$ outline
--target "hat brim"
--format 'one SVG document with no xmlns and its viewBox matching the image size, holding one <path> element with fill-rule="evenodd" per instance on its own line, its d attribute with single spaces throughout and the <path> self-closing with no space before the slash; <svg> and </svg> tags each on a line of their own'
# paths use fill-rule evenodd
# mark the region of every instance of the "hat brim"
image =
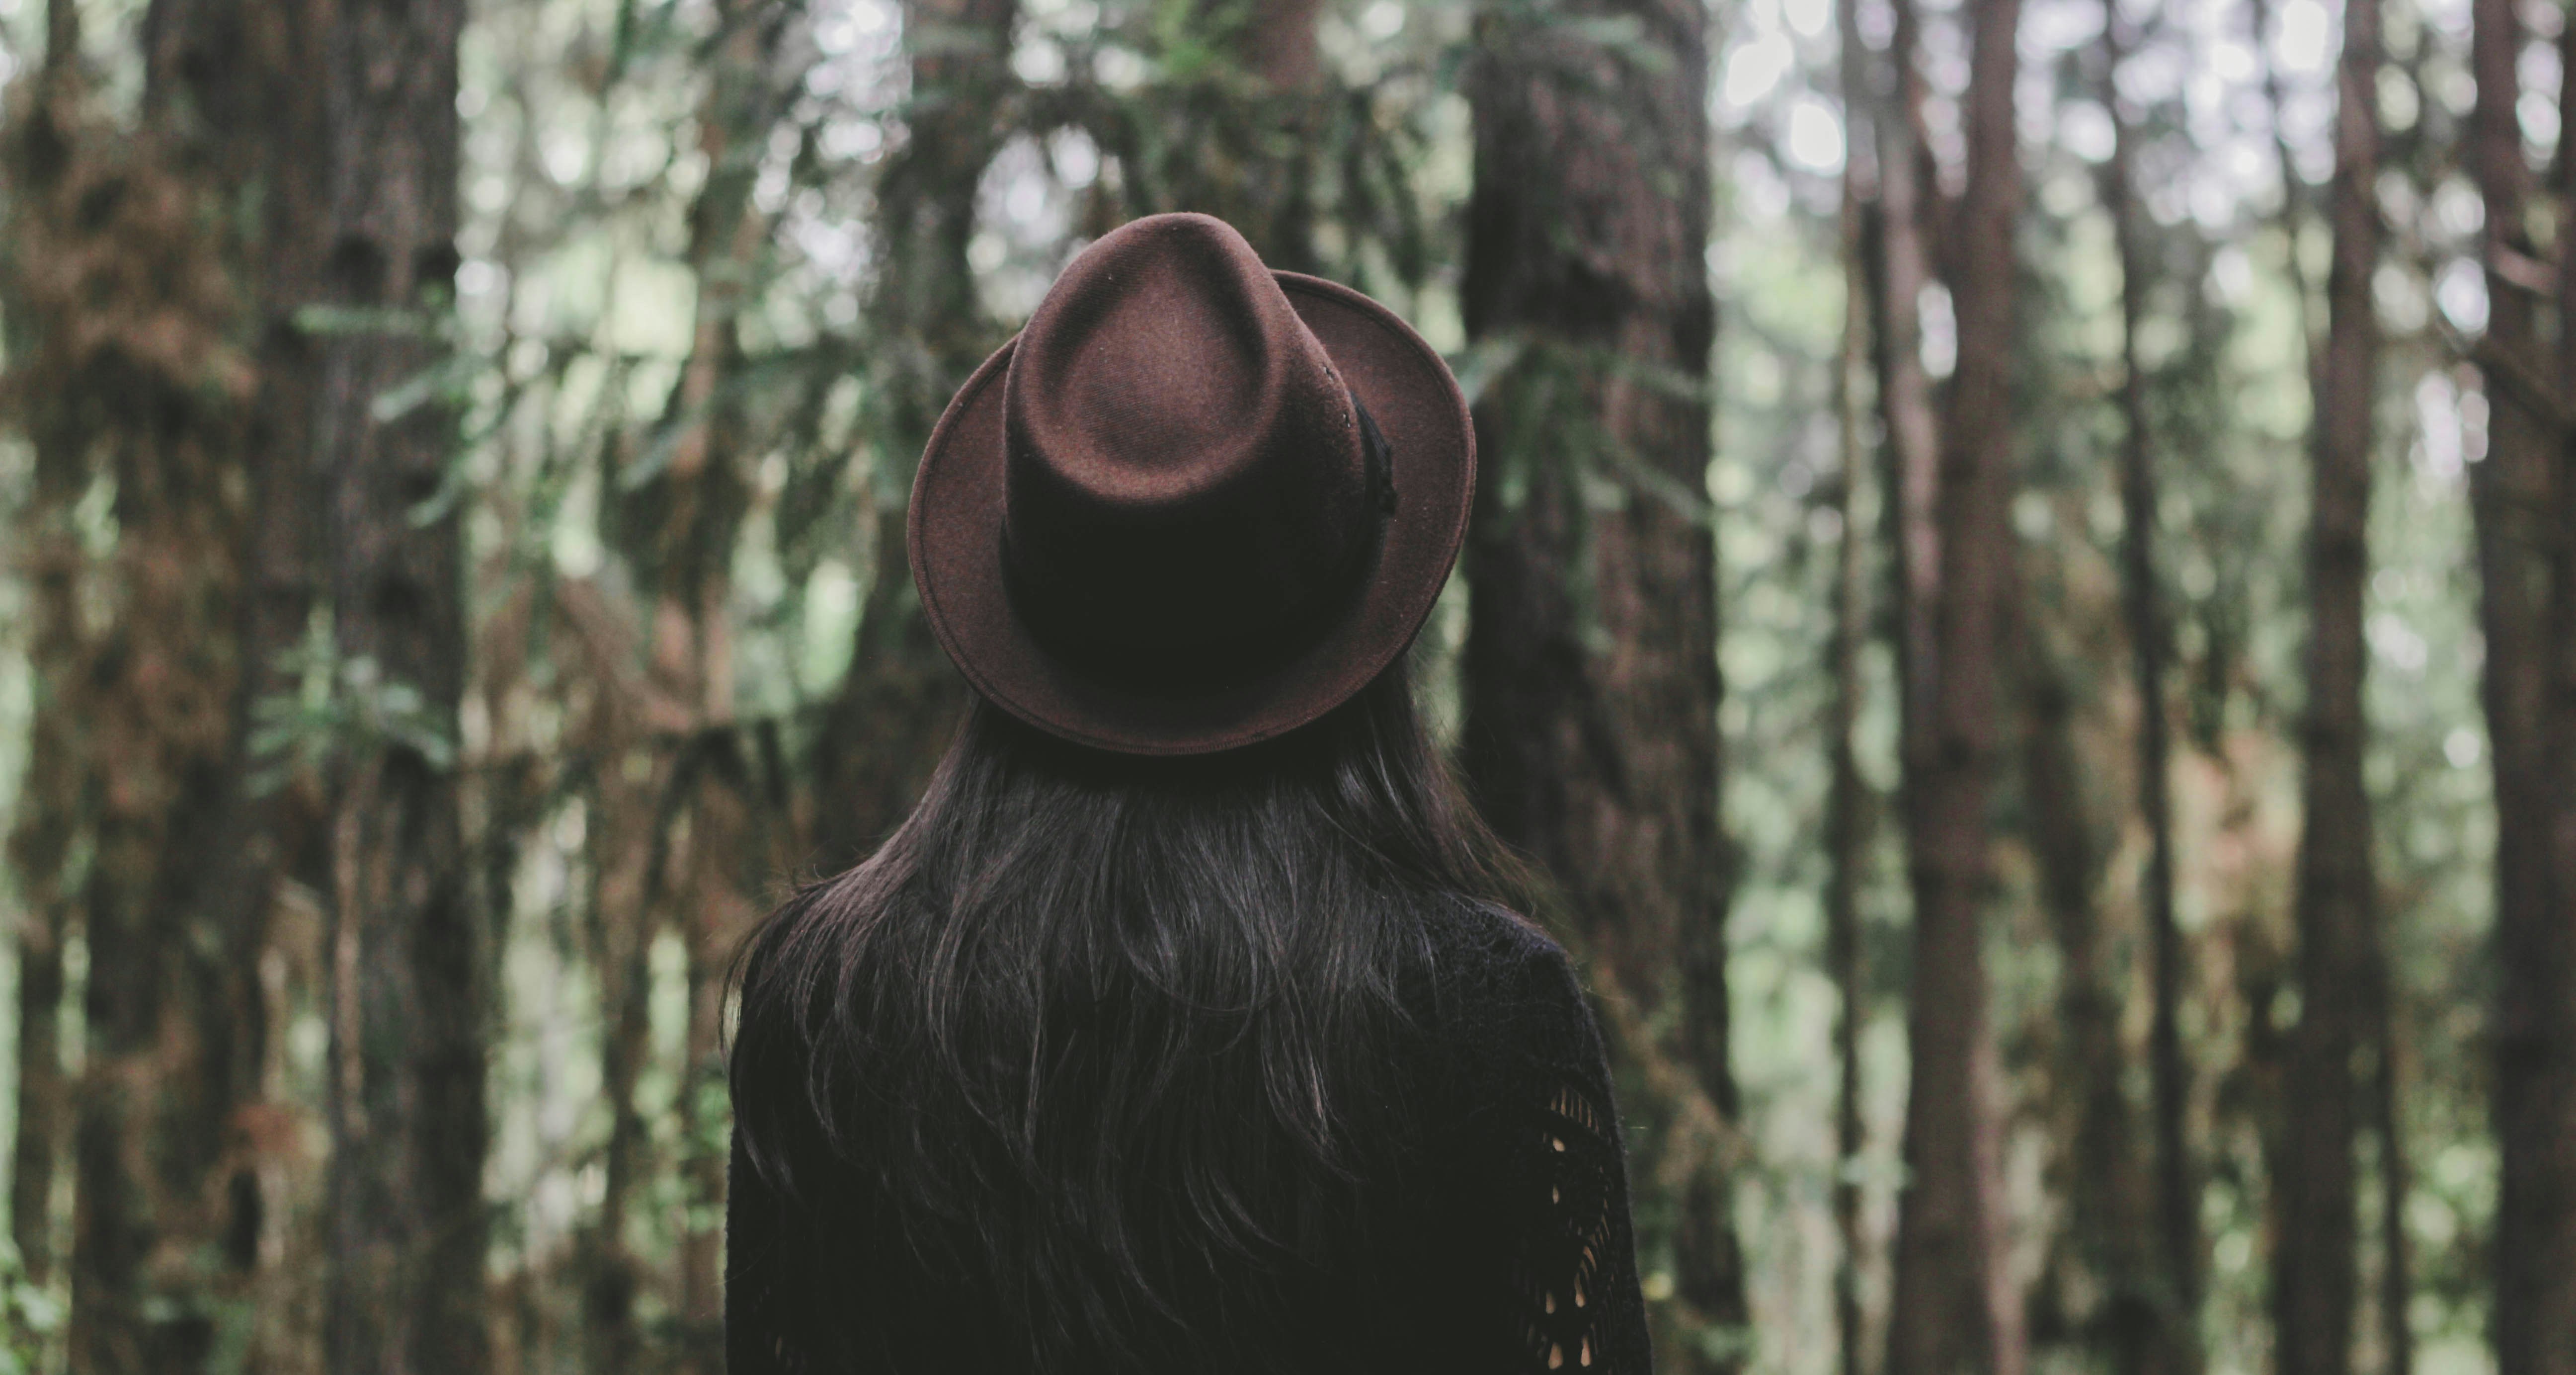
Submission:
<svg viewBox="0 0 2576 1375">
<path fill-rule="evenodd" d="M 1351 697 L 1408 647 L 1440 595 L 1465 533 L 1475 481 L 1474 434 L 1465 398 L 1440 356 L 1394 313 L 1359 292 L 1322 279 L 1281 271 L 1273 274 L 1294 308 L 1387 439 L 1397 501 L 1384 529 L 1374 570 L 1345 613 L 1310 648 L 1268 674 L 1213 694 L 1167 696 L 1116 688 L 1083 675 L 1044 651 L 1023 625 L 1005 591 L 1002 571 L 1004 382 L 1016 339 L 994 352 L 958 391 L 932 433 L 913 483 L 907 525 L 910 564 L 929 626 L 962 674 L 981 694 L 1017 718 L 1068 740 L 1115 752 L 1148 755 L 1204 754 L 1248 745 L 1294 730 Z"/>
</svg>

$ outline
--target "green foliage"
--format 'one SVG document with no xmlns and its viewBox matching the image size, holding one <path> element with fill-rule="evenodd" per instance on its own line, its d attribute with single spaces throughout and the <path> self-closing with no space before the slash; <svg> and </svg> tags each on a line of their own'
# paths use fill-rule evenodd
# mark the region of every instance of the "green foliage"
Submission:
<svg viewBox="0 0 2576 1375">
<path fill-rule="evenodd" d="M 433 770 L 449 770 L 458 763 L 457 744 L 444 717 L 413 683 L 387 677 L 373 656 L 339 654 L 327 620 L 317 615 L 303 644 L 278 655 L 277 669 L 300 684 L 297 691 L 266 698 L 254 704 L 255 725 L 249 744 L 261 767 L 253 775 L 254 792 L 273 793 L 299 768 L 324 773 L 338 761 L 362 758 L 388 748 L 407 750 Z"/>
<path fill-rule="evenodd" d="M 0 1375 L 39 1375 L 50 1368 L 47 1354 L 54 1350 L 68 1315 L 65 1301 L 56 1289 L 29 1280 L 15 1245 L 0 1237 Z"/>
</svg>

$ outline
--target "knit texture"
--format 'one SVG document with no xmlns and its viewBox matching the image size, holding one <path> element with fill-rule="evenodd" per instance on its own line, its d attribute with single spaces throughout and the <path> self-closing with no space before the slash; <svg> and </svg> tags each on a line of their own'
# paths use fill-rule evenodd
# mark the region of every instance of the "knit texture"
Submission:
<svg viewBox="0 0 2576 1375">
<path fill-rule="evenodd" d="M 1422 1073 L 1429 1119 L 1420 1158 L 1376 1186 L 1371 1222 L 1384 1218 L 1387 1254 L 1373 1258 L 1364 1292 L 1321 1302 L 1308 1319 L 1347 1354 L 1330 1369 L 1468 1375 L 1566 1371 L 1650 1375 L 1649 1338 L 1636 1264 L 1621 1130 L 1600 1029 L 1562 948 L 1531 924 L 1497 908 L 1426 914 L 1437 966 L 1428 1010 L 1435 1032 Z M 996 1374 L 971 1340 L 994 1327 L 990 1302 L 973 1293 L 932 1293 L 907 1280 L 900 1237 L 875 1238 L 862 1264 L 817 1266 L 810 1228 L 866 1228 L 865 1218 L 819 1220 L 791 1211 L 750 1167 L 737 1137 L 728 1194 L 726 1335 L 730 1375 Z M 955 1333 L 947 1345 L 886 1334 Z"/>
</svg>

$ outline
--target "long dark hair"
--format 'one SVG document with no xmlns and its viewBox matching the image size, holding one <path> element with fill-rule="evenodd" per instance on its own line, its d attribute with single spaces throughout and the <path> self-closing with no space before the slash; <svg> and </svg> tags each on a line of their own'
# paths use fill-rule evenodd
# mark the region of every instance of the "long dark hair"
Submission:
<svg viewBox="0 0 2576 1375">
<path fill-rule="evenodd" d="M 754 934 L 737 966 L 741 1012 L 730 1064 L 738 1127 L 748 1161 L 804 1229 L 817 1273 L 869 1276 L 903 1294 L 975 1293 L 1007 1313 L 1006 1330 L 950 1335 L 1032 1371 L 1287 1370 L 1327 1348 L 1270 1322 L 1353 1283 L 1368 1247 L 1358 1185 L 1417 1140 L 1414 1039 L 1433 954 L 1425 913 L 1521 896 L 1515 870 L 1465 804 L 1422 730 L 1402 659 L 1353 698 L 1308 726 L 1262 744 L 1207 757 L 1154 759 L 1110 754 L 1057 740 L 978 699 L 912 816 L 861 866 L 796 893 Z"/>
</svg>

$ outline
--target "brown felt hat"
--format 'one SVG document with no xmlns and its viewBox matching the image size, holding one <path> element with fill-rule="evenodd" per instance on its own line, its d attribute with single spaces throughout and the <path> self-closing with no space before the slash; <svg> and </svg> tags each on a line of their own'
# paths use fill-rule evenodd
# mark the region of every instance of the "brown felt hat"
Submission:
<svg viewBox="0 0 2576 1375">
<path fill-rule="evenodd" d="M 1463 395 L 1438 354 L 1389 309 L 1342 285 L 1267 268 L 1233 227 L 1203 214 L 1139 218 L 1101 238 L 1069 263 L 1020 334 L 977 368 L 934 429 L 914 484 L 908 527 L 911 565 L 930 627 L 973 687 L 1012 715 L 1069 740 L 1132 755 L 1194 755 L 1245 745 L 1295 729 L 1350 697 L 1407 647 L 1437 598 L 1461 543 L 1475 480 L 1472 429 Z"/>
</svg>

